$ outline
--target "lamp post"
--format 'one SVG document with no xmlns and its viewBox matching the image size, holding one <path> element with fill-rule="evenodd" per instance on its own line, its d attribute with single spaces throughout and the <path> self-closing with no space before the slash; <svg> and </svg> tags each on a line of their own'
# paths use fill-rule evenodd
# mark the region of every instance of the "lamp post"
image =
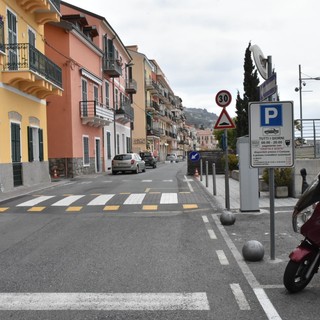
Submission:
<svg viewBox="0 0 320 320">
<path fill-rule="evenodd" d="M 301 65 L 299 65 L 299 87 L 296 87 L 295 90 L 297 93 L 299 90 L 299 97 L 300 115 L 300 121 L 301 139 L 301 144 L 303 144 L 303 129 L 302 112 L 302 86 L 304 86 L 306 85 L 304 81 L 307 80 L 320 80 L 320 77 L 308 77 L 302 78 L 301 75 Z"/>
</svg>

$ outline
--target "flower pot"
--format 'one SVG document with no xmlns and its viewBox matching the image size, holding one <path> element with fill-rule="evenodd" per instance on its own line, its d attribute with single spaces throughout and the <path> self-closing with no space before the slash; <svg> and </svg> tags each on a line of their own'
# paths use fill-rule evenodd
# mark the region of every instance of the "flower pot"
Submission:
<svg viewBox="0 0 320 320">
<path fill-rule="evenodd" d="M 288 192 L 288 187 L 286 186 L 277 186 L 275 189 L 275 197 L 278 198 L 284 198 L 288 197 L 289 191 Z"/>
</svg>

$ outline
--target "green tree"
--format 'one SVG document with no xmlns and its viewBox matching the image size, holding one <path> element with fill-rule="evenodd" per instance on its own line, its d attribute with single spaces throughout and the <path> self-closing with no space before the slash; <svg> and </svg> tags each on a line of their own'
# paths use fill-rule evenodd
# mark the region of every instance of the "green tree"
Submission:
<svg viewBox="0 0 320 320">
<path fill-rule="evenodd" d="M 236 150 L 236 130 L 234 129 L 227 129 L 228 146 L 230 150 Z M 216 130 L 218 129 L 214 130 L 213 134 L 218 142 L 218 144 L 219 148 L 223 149 L 223 146 L 222 137 L 224 133 L 224 130 Z M 233 120 L 234 122 L 234 119 Z"/>
<path fill-rule="evenodd" d="M 248 135 L 249 131 L 248 116 L 248 103 L 250 102 L 259 101 L 259 89 L 258 91 L 259 81 L 257 71 L 252 61 L 250 48 L 251 41 L 245 51 L 244 68 L 244 79 L 243 83 L 244 93 L 242 99 L 238 90 L 236 102 L 236 112 L 237 116 L 236 121 L 236 136 L 238 137 Z"/>
</svg>

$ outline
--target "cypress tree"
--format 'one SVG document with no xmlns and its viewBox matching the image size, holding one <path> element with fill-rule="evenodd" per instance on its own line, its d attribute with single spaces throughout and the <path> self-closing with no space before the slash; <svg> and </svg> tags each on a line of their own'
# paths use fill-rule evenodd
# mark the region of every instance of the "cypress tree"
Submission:
<svg viewBox="0 0 320 320">
<path fill-rule="evenodd" d="M 249 44 L 245 51 L 244 68 L 244 79 L 243 83 L 244 93 L 243 98 L 240 97 L 240 93 L 238 91 L 236 103 L 236 112 L 237 116 L 236 121 L 236 129 L 237 137 L 248 135 L 249 131 L 248 116 L 248 102 L 259 101 L 259 89 L 258 91 L 259 81 L 257 71 L 253 63 L 251 56 L 250 46 L 252 45 L 250 41 Z"/>
</svg>

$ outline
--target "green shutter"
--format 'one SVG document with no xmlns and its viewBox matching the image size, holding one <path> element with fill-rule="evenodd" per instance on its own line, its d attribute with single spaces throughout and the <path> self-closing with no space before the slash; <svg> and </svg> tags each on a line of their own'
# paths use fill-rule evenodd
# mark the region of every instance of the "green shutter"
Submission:
<svg viewBox="0 0 320 320">
<path fill-rule="evenodd" d="M 34 161 L 33 148 L 33 134 L 32 136 L 33 131 L 32 127 L 28 126 L 27 128 L 28 148 L 28 160 L 29 162 L 33 162 Z"/>
<path fill-rule="evenodd" d="M 39 139 L 39 161 L 43 161 L 44 159 L 44 154 L 43 139 L 43 129 L 39 129 L 38 131 Z"/>
</svg>

